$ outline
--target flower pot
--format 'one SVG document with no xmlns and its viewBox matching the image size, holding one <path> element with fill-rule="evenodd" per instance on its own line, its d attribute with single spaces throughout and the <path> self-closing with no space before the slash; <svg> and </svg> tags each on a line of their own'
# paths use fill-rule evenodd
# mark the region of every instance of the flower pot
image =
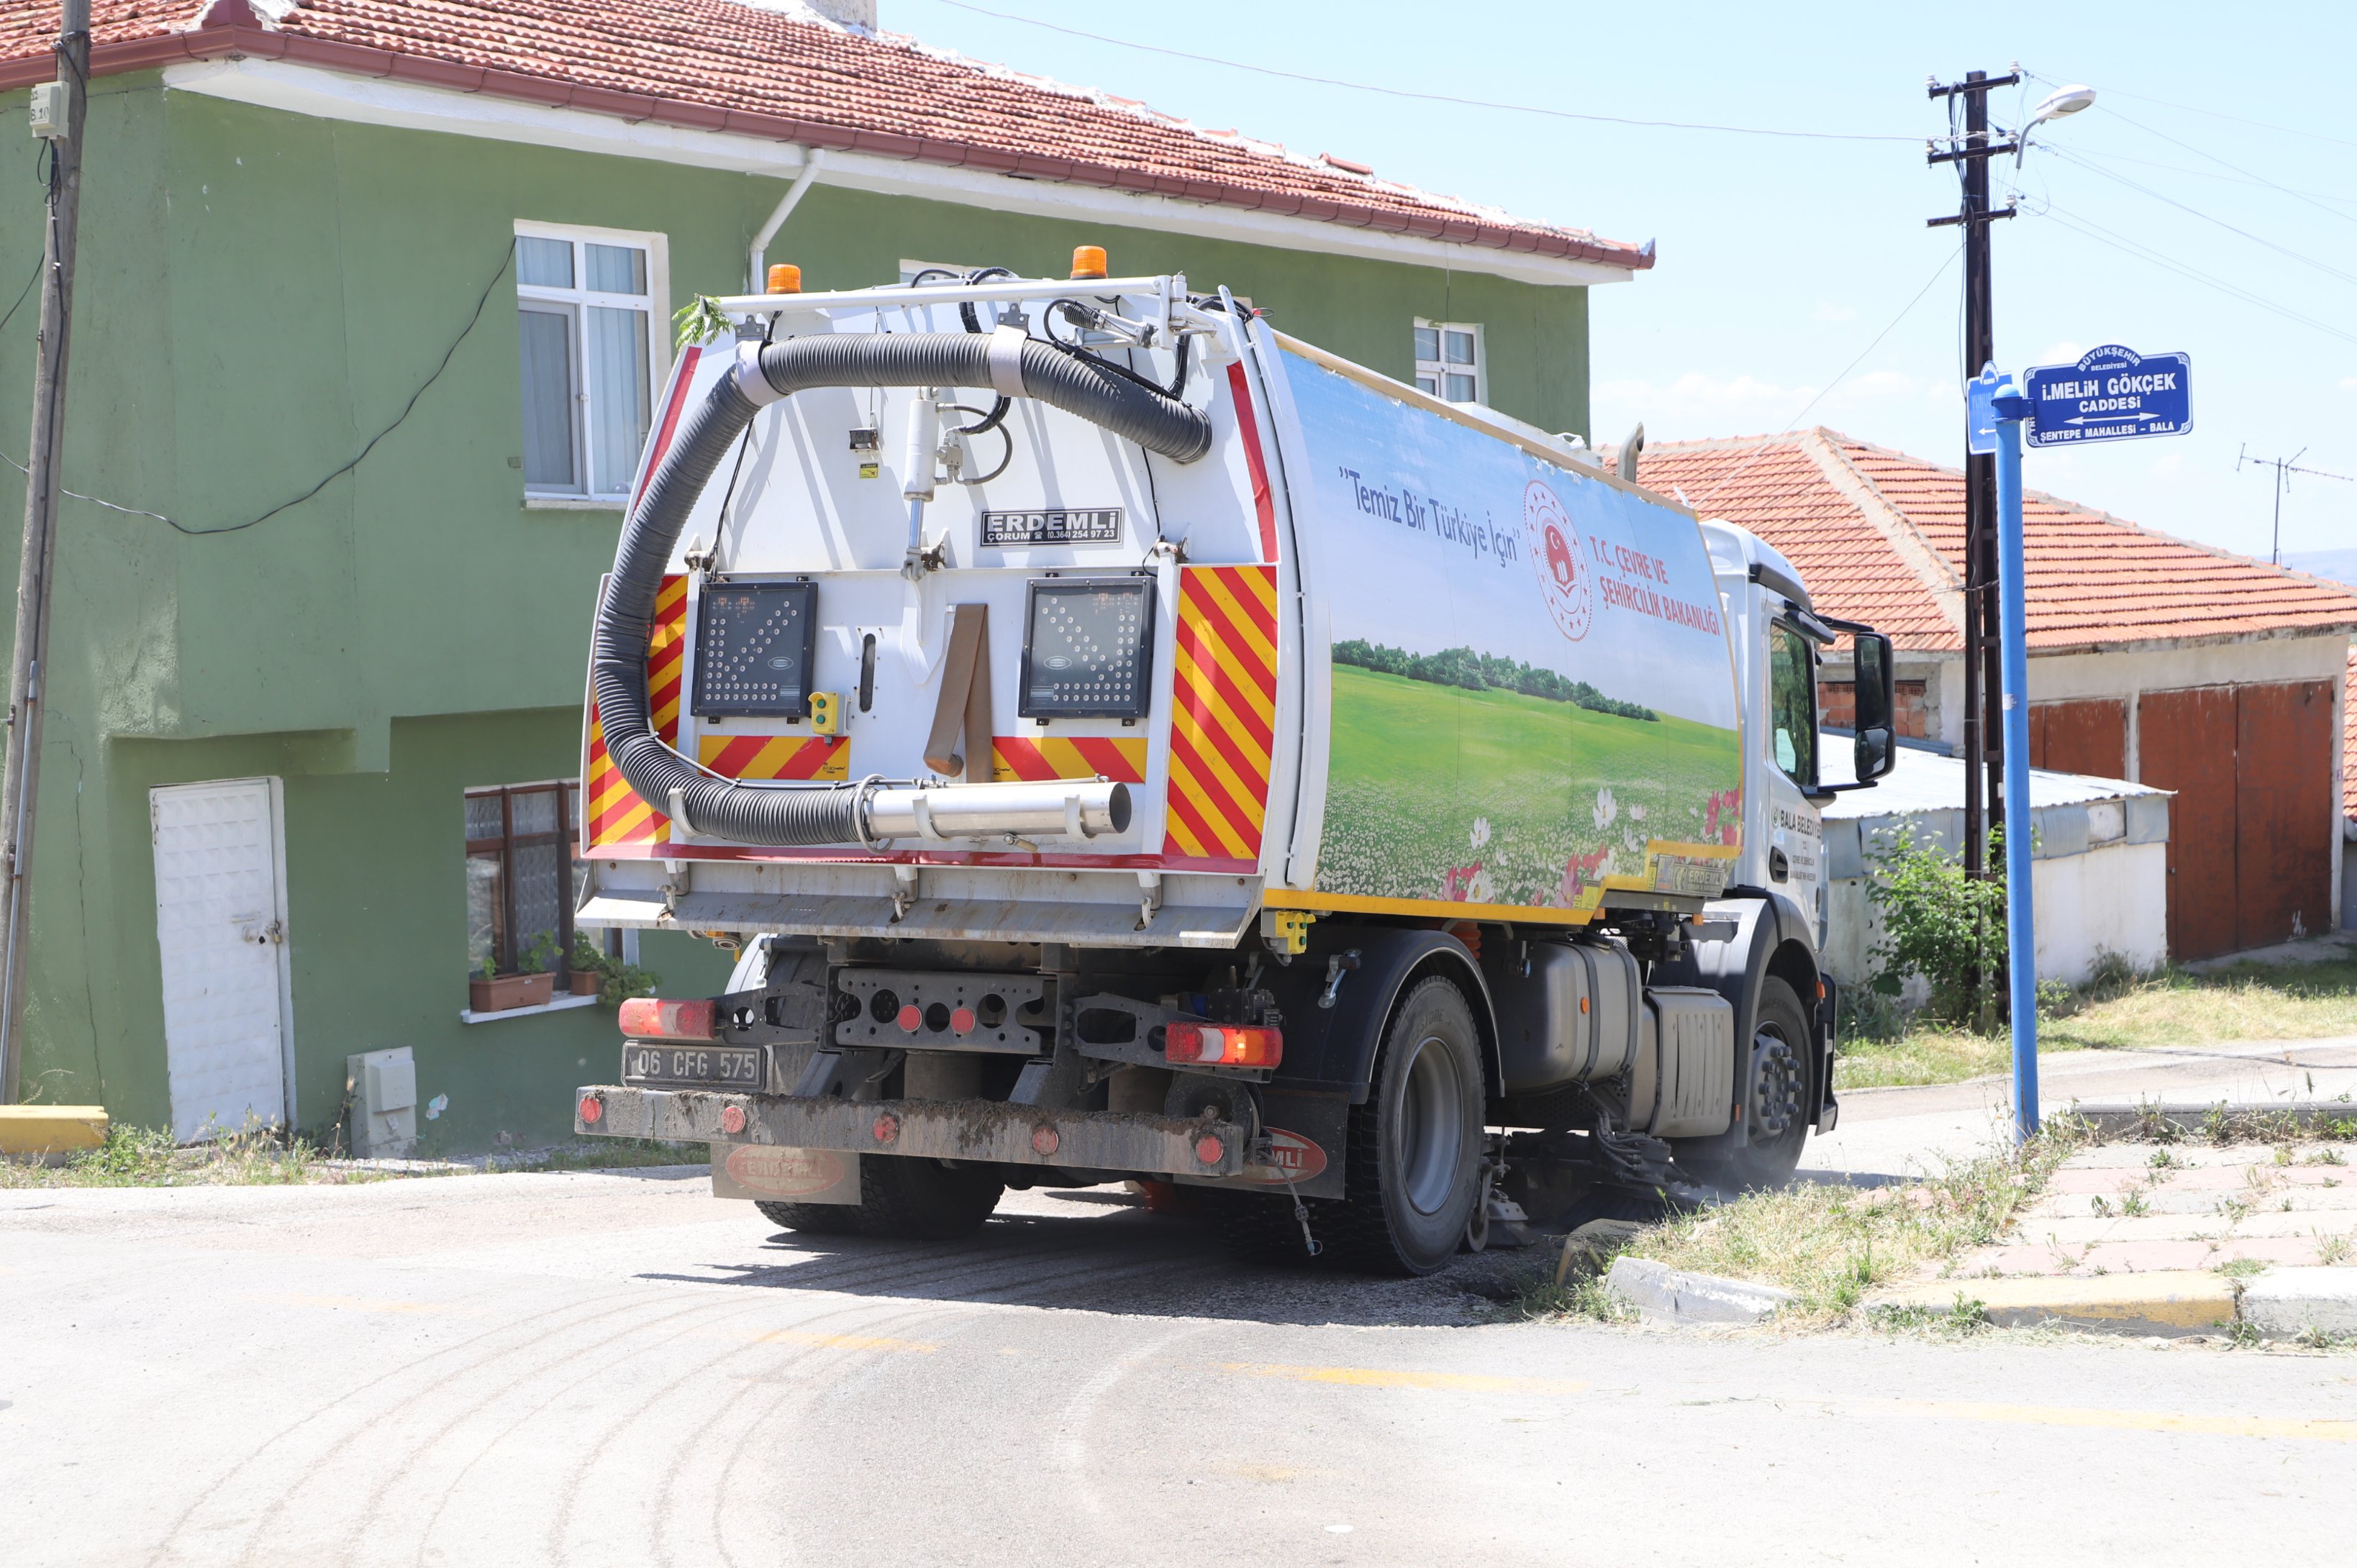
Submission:
<svg viewBox="0 0 2357 1568">
<path fill-rule="evenodd" d="M 554 977 L 550 972 L 502 974 L 490 979 L 475 978 L 469 981 L 470 1010 L 479 1013 L 491 1013 L 546 1004 L 551 1001 Z"/>
<path fill-rule="evenodd" d="M 576 969 L 569 971 L 570 993 L 576 996 L 593 996 L 598 994 L 603 985 L 603 972 L 594 969 Z"/>
</svg>

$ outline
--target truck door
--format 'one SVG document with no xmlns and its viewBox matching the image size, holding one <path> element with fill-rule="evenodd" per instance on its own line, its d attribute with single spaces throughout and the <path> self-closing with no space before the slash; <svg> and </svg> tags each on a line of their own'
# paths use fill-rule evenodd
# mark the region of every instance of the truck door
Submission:
<svg viewBox="0 0 2357 1568">
<path fill-rule="evenodd" d="M 1818 789 L 1819 746 L 1814 650 L 1812 640 L 1796 628 L 1779 618 L 1770 622 L 1768 633 L 1769 723 L 1762 726 L 1770 753 L 1767 873 L 1769 888 L 1786 895 L 1815 923 L 1822 942 L 1825 919 L 1822 819 L 1806 796 Z"/>
</svg>

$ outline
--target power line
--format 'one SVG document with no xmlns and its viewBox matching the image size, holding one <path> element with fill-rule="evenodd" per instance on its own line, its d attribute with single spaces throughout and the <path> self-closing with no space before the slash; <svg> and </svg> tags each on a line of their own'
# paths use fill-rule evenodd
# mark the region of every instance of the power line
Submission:
<svg viewBox="0 0 2357 1568">
<path fill-rule="evenodd" d="M 1963 252 L 1960 242 L 1917 292 L 1853 360 L 1823 388 L 1774 435 L 1762 441 L 1749 456 L 1721 478 L 1692 508 L 1697 512 L 1768 450 L 1768 443 L 1792 431 L 1886 339 L 1933 288 Z"/>
<path fill-rule="evenodd" d="M 2357 345 L 2357 335 L 2285 306 L 2228 282 L 2189 266 L 2093 222 L 2065 211 L 2050 201 L 2039 208 L 2025 208 L 2026 211 L 2053 219 L 2065 227 L 2102 243 L 2194 281 L 2217 289 L 2255 306 L 2350 343 Z"/>
<path fill-rule="evenodd" d="M 2248 169 L 2105 106 L 2104 113 L 2150 135 L 2213 163 L 2332 215 L 2346 220 L 2351 217 L 2308 195 L 2283 185 L 2255 170 Z"/>
<path fill-rule="evenodd" d="M 2357 146 L 2357 141 L 2298 128 L 2276 124 L 2212 109 L 2190 105 L 2108 87 L 2102 90 L 2104 98 L 2121 97 L 2251 126 L 2258 129 L 2347 146 Z M 2064 85 L 2061 81 L 2036 72 L 2026 72 L 2052 86 Z"/>
<path fill-rule="evenodd" d="M 2271 241 L 2194 208 L 2126 177 L 2104 169 L 2065 147 L 2047 146 L 2043 150 L 2203 220 L 2345 282 L 2357 284 L 2357 276 Z"/>
<path fill-rule="evenodd" d="M 934 0 L 938 4 L 990 17 L 1135 51 L 1221 67 L 1275 79 L 1372 93 L 1405 100 L 1514 113 L 1577 122 L 1783 138 L 1853 142 L 1891 142 L 1919 144 L 1927 139 L 1919 135 L 1859 134 L 1796 130 L 1636 118 L 1575 112 L 1544 106 L 1483 100 L 1397 88 L 1302 73 L 1125 39 L 993 9 L 963 0 Z"/>
<path fill-rule="evenodd" d="M 2345 196 L 2282 186 L 2263 178 L 2196 168 L 2113 152 L 2092 152 L 2075 145 L 2072 150 L 2080 156 L 2100 163 L 2124 163 L 2202 179 L 2271 189 L 2327 202 L 2357 206 L 2357 196 Z M 2046 151 L 2046 144 L 2034 144 L 2036 150 Z"/>
</svg>

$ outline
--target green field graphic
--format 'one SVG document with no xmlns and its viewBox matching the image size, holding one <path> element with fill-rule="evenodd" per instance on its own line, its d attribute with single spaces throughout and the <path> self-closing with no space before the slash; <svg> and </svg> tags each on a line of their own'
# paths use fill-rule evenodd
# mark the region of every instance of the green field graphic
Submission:
<svg viewBox="0 0 2357 1568">
<path fill-rule="evenodd" d="M 1565 908 L 1609 875 L 1641 875 L 1647 841 L 1733 843 L 1739 774 L 1736 732 L 1667 715 L 1650 723 L 1501 690 L 1469 691 L 1339 664 L 1333 667 L 1329 783 L 1317 886 L 1331 894 Z"/>
</svg>

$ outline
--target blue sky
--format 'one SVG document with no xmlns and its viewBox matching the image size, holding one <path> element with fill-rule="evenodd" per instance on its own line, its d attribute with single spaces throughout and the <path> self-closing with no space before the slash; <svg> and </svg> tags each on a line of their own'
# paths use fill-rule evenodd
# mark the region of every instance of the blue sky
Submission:
<svg viewBox="0 0 2357 1568">
<path fill-rule="evenodd" d="M 2357 118 L 2348 109 L 2357 7 L 2317 5 L 2017 6 L 1977 21 L 1963 6 L 1804 5 L 1303 4 L 1201 0 L 1183 10 L 1069 0 L 977 0 L 992 10 L 1117 38 L 1363 83 L 1601 114 L 1915 138 L 1945 128 L 1923 81 L 2020 63 L 2042 78 L 2096 86 L 2097 107 L 2045 129 L 2054 151 L 2032 151 L 2018 178 L 2026 214 L 1995 228 L 1998 364 L 2015 371 L 2110 342 L 2193 356 L 2195 429 L 2187 436 L 2029 456 L 2028 483 L 2168 532 L 2263 557 L 2269 551 L 2270 476 L 2234 467 L 2240 448 L 2357 476 Z M 1922 220 L 1956 206 L 1953 174 L 1925 167 L 1920 142 L 1811 140 L 1594 124 L 1295 83 L 1092 41 L 932 0 L 880 0 L 882 26 L 975 56 L 1146 100 L 1162 112 L 1372 164 L 1382 175 L 1618 238 L 1658 241 L 1657 269 L 1593 295 L 1596 438 L 1613 441 L 1641 419 L 1653 440 L 1774 431 L 1803 420 L 1949 464 L 1958 461 L 1960 263 L 1932 282 L 1957 242 Z M 2357 545 L 2357 484 L 2295 476 L 2282 509 L 2286 551 Z M 2200 280 L 2122 251 L 2145 246 Z M 1994 105 L 2003 124 L 2020 102 L 2008 91 Z"/>
</svg>

